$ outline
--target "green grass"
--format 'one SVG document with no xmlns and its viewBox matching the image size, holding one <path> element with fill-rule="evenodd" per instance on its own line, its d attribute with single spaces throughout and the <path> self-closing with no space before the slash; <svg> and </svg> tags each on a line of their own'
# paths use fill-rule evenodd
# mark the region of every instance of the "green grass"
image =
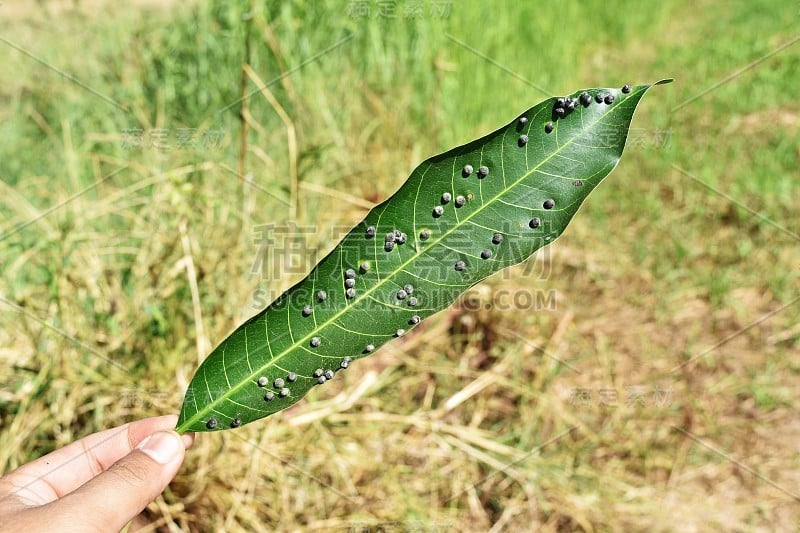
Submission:
<svg viewBox="0 0 800 533">
<path fill-rule="evenodd" d="M 135 527 L 239 530 L 395 527 L 461 530 L 647 530 L 790 529 L 800 520 L 795 500 L 673 428 L 680 427 L 796 494 L 798 381 L 798 304 L 726 340 L 797 297 L 799 252 L 796 240 L 743 206 L 792 231 L 799 227 L 797 170 L 800 157 L 799 42 L 673 113 L 673 108 L 797 36 L 797 2 L 673 2 L 661 5 L 589 0 L 577 4 L 498 1 L 490 7 L 453 2 L 448 17 L 404 18 L 402 1 L 395 19 L 348 17 L 345 2 L 265 2 L 254 9 L 248 30 L 242 18 L 248 3 L 209 2 L 187 7 L 120 6 L 102 1 L 78 10 L 55 0 L 29 9 L 0 5 L 0 36 L 118 103 L 124 111 L 0 41 L 0 296 L 28 310 L 25 315 L 0 300 L 0 461 L 4 472 L 80 436 L 136 418 L 177 411 L 188 379 L 207 350 L 252 312 L 257 289 L 276 295 L 302 277 L 304 271 L 249 273 L 256 257 L 255 226 L 290 223 L 291 184 L 286 129 L 274 107 L 258 91 L 248 100 L 247 183 L 238 176 L 241 127 L 238 100 L 248 31 L 251 66 L 270 88 L 298 132 L 297 225 L 317 228 L 299 240 L 320 256 L 365 212 L 364 206 L 387 197 L 423 158 L 481 135 L 546 95 L 455 42 L 455 38 L 554 95 L 587 86 L 677 78 L 645 101 L 635 122 L 644 143 L 628 148 L 618 169 L 593 196 L 550 252 L 546 280 L 519 267 L 476 288 L 480 301 L 521 291 L 556 289 L 556 310 L 451 309 L 285 412 L 232 433 L 201 437 L 171 487 Z M 194 128 L 225 131 L 221 146 L 163 150 L 123 148 L 123 131 L 156 129 Z M 626 387 L 671 387 L 671 405 L 626 406 Z M 617 390 L 617 407 L 579 406 L 569 398 L 579 388 Z M 736 200 L 739 206 L 676 170 L 673 164 Z M 655 131 L 670 132 L 667 147 L 653 144 Z M 66 200 L 122 167 L 120 172 L 73 200 Z M 41 324 L 41 320 L 90 346 L 92 351 Z M 722 345 L 680 369 L 672 369 L 724 340 Z M 341 45 L 316 60 L 314 56 L 343 39 Z M 97 353 L 125 367 L 119 371 Z"/>
</svg>

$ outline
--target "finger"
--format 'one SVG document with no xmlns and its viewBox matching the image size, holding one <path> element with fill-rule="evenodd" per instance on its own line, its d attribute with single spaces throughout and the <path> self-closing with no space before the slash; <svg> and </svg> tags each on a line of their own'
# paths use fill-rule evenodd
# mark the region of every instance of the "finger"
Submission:
<svg viewBox="0 0 800 533">
<path fill-rule="evenodd" d="M 174 415 L 151 418 L 127 424 L 93 434 L 31 462 L 10 474 L 7 479 L 15 486 L 8 495 L 15 496 L 27 505 L 41 505 L 57 499 L 75 489 L 107 468 L 116 461 L 130 452 L 133 447 L 146 436 L 162 429 L 170 428 L 176 419 Z"/>
<path fill-rule="evenodd" d="M 66 496 L 48 505 L 47 508 L 55 523 L 68 524 L 80 520 L 87 530 L 119 530 L 162 492 L 176 474 L 184 458 L 185 446 L 180 435 L 172 431 L 160 431 L 145 439 L 129 454 L 118 461 L 105 471 Z"/>
<path fill-rule="evenodd" d="M 55 500 L 76 489 L 126 455 L 145 437 L 157 431 L 174 428 L 177 418 L 175 414 L 145 419 L 93 434 L 42 457 L 17 469 L 2 480 L 2 484 L 9 487 L 1 492 L 0 503 L 7 497 L 14 497 L 28 505 L 41 505 Z M 185 437 L 185 445 L 190 447 L 193 437 L 190 435 Z"/>
</svg>

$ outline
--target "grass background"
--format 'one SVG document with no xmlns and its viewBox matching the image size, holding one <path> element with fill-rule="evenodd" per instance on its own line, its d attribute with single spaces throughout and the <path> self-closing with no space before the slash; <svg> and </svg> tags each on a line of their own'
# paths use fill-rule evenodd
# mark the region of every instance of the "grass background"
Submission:
<svg viewBox="0 0 800 533">
<path fill-rule="evenodd" d="M 129 527 L 136 531 L 217 530 L 634 530 L 791 530 L 800 527 L 800 389 L 798 288 L 800 53 L 800 6 L 796 1 L 546 2 L 301 2 L 173 2 L 44 1 L 0 6 L 0 443 L 3 473 L 86 434 L 146 416 L 177 412 L 188 380 L 209 349 L 255 310 L 298 280 L 373 203 L 388 196 L 423 158 L 481 135 L 549 95 L 675 77 L 676 83 L 654 89 L 644 100 L 633 126 L 637 141 L 558 242 L 539 259 L 483 282 L 468 297 L 309 396 L 296 407 L 236 431 L 201 436 L 169 489 Z M 291 231 L 261 269 L 257 228 L 270 224 Z M 270 83 L 267 96 L 248 78 L 243 91 L 242 64 Z M 193 129 L 195 146 L 178 146 L 181 129 Z M 142 129 L 144 147 L 129 147 L 135 129 Z"/>
</svg>

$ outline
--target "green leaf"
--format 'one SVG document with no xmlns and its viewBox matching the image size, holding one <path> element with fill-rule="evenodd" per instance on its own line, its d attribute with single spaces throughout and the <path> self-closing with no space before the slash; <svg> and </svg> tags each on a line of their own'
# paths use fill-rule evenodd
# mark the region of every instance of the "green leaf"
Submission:
<svg viewBox="0 0 800 533">
<path fill-rule="evenodd" d="M 555 97 L 533 107 L 508 124 L 486 136 L 422 162 L 394 195 L 373 209 L 305 278 L 229 335 L 200 366 L 187 390 L 177 427 L 178 432 L 220 430 L 243 425 L 287 408 L 298 401 L 313 387 L 412 328 L 419 322 L 449 306 L 463 291 L 501 269 L 521 262 L 560 236 L 586 197 L 619 162 L 635 108 L 650 85 L 641 85 L 626 91 L 619 89 L 587 89 L 592 103 L 578 105 L 563 118 L 557 116 Z M 347 270 L 353 278 L 353 293 L 347 296 Z M 596 102 L 611 94 L 613 103 Z M 386 245 L 387 234 L 391 234 L 395 243 Z M 406 243 L 395 237 L 395 233 L 406 235 Z M 569 96 L 579 101 L 583 90 Z M 320 290 L 326 293 L 324 301 L 317 297 Z"/>
</svg>

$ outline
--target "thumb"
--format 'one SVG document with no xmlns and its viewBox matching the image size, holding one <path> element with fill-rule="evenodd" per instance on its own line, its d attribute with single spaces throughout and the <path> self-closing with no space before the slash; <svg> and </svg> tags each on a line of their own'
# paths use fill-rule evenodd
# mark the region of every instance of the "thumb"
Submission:
<svg viewBox="0 0 800 533">
<path fill-rule="evenodd" d="M 145 438 L 128 455 L 121 458 L 108 469 L 92 479 L 76 490 L 53 503 L 65 520 L 73 519 L 87 525 L 86 530 L 118 531 L 141 511 L 163 491 L 176 474 L 184 458 L 185 448 L 180 436 L 173 431 L 159 431 Z"/>
</svg>

